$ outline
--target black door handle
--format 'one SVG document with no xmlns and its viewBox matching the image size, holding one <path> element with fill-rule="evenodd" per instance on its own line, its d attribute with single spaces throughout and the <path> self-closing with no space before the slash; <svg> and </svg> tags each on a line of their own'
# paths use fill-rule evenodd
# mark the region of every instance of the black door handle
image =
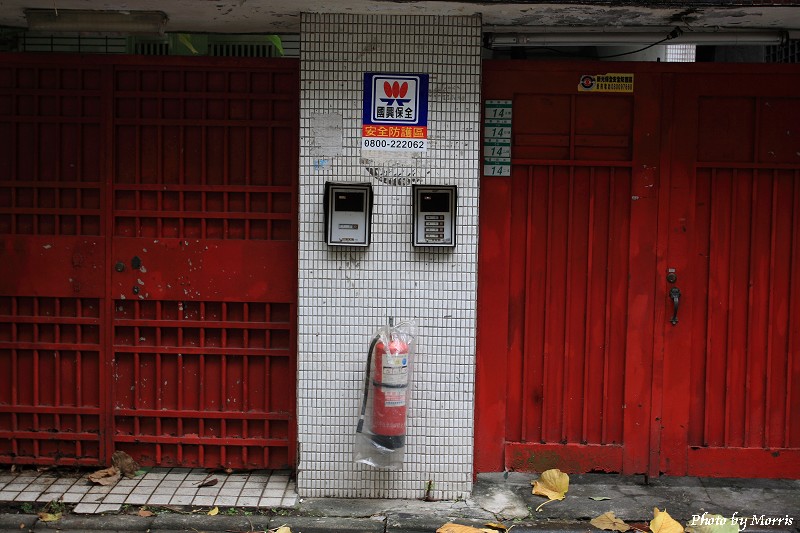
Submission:
<svg viewBox="0 0 800 533">
<path fill-rule="evenodd" d="M 669 295 L 673 302 L 674 306 L 674 313 L 670 321 L 674 327 L 678 322 L 678 314 L 679 306 L 680 302 L 681 292 L 676 286 L 670 289 Z"/>
</svg>

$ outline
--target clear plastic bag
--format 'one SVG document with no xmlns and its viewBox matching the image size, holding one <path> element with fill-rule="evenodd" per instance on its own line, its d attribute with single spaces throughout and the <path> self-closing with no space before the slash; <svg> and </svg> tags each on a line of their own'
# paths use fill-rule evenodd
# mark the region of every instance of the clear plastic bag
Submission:
<svg viewBox="0 0 800 533">
<path fill-rule="evenodd" d="M 378 468 L 397 470 L 402 467 L 405 451 L 407 415 L 412 385 L 412 372 L 416 334 L 416 325 L 412 320 L 393 326 L 383 326 L 375 334 L 368 349 L 364 386 L 354 452 L 354 461 Z"/>
</svg>

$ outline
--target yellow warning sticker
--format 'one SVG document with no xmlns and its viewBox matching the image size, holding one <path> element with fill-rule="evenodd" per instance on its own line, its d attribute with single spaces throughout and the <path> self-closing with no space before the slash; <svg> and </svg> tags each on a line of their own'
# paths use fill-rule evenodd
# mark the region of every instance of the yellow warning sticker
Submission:
<svg viewBox="0 0 800 533">
<path fill-rule="evenodd" d="M 634 91 L 634 73 L 607 73 L 609 74 L 581 75 L 579 83 L 578 90 L 582 92 L 631 93 Z"/>
</svg>

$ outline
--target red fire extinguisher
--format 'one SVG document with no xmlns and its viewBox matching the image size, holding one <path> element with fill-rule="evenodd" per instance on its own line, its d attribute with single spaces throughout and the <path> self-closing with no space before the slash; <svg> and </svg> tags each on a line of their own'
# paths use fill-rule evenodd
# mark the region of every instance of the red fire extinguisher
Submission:
<svg viewBox="0 0 800 533">
<path fill-rule="evenodd" d="M 371 383 L 374 387 L 371 438 L 376 445 L 391 450 L 403 447 L 405 443 L 407 400 L 409 381 L 409 346 L 401 337 L 390 334 L 389 340 L 376 335 L 370 346 L 367 363 L 367 369 L 361 415 L 357 431 L 362 433 L 368 398 L 368 391 L 370 383 L 371 360 L 374 360 L 374 376 Z"/>
</svg>

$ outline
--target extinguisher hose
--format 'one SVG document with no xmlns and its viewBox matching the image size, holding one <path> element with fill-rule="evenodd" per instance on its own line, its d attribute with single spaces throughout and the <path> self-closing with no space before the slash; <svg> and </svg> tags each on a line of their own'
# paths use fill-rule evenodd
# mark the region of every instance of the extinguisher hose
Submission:
<svg viewBox="0 0 800 533">
<path fill-rule="evenodd" d="M 376 335 L 373 339 L 369 347 L 367 357 L 364 387 L 361 410 L 356 432 L 362 434 L 368 401 L 368 395 L 371 367 L 371 362 L 373 351 L 381 336 Z"/>
</svg>

